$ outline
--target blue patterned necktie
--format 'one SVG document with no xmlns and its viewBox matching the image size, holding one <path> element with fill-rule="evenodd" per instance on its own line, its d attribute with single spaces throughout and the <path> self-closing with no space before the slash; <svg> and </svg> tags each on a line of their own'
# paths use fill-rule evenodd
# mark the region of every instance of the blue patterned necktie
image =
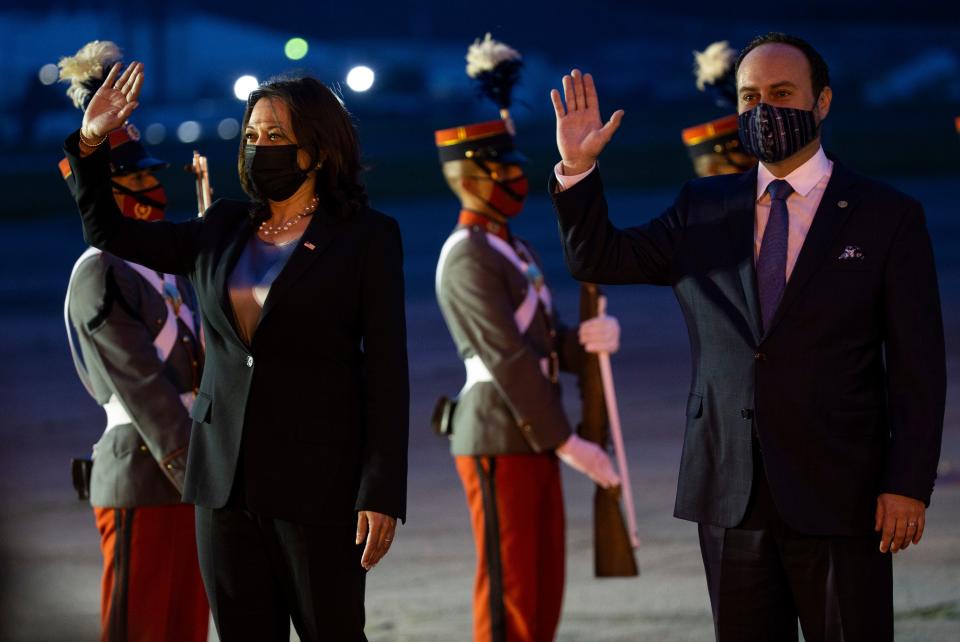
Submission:
<svg viewBox="0 0 960 642">
<path fill-rule="evenodd" d="M 783 295 L 785 287 L 789 221 L 786 200 L 794 190 L 787 181 L 778 179 L 771 182 L 767 189 L 771 199 L 769 218 L 765 229 L 756 266 L 763 328 L 767 331 Z"/>
</svg>

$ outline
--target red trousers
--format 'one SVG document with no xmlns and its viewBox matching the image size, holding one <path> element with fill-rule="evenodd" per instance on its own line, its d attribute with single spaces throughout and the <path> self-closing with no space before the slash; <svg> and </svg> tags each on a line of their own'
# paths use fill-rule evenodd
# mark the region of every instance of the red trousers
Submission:
<svg viewBox="0 0 960 642">
<path fill-rule="evenodd" d="M 206 642 L 208 635 L 209 609 L 199 570 L 194 527 L 194 507 L 189 505 L 171 505 L 123 509 L 109 508 L 94 508 L 104 561 L 101 598 L 102 642 Z"/>
<path fill-rule="evenodd" d="M 455 456 L 456 466 L 464 487 L 472 524 L 477 556 L 473 609 L 474 621 L 474 641 L 479 642 L 497 642 L 516 641 L 547 642 L 554 639 L 562 607 L 565 567 L 565 522 L 559 462 L 552 453 L 535 455 L 477 456 Z"/>
</svg>

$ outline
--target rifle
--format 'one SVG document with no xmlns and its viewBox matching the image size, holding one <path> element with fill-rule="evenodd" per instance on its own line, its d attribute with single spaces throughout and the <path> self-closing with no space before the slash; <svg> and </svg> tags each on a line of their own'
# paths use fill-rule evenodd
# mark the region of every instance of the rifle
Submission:
<svg viewBox="0 0 960 642">
<path fill-rule="evenodd" d="M 185 170 L 195 175 L 197 201 L 198 207 L 198 216 L 203 217 L 206 211 L 210 207 L 213 192 L 209 179 L 207 157 L 200 155 L 198 151 L 194 150 L 192 164 L 185 167 Z"/>
<path fill-rule="evenodd" d="M 616 448 L 621 484 L 619 488 L 607 489 L 596 486 L 594 498 L 594 564 L 596 577 L 628 577 L 640 575 L 633 550 L 638 546 L 629 477 L 619 429 L 619 418 L 614 397 L 611 406 L 612 378 L 605 384 L 604 380 L 610 374 L 609 355 L 588 354 L 584 356 L 583 367 L 578 376 L 582 403 L 582 420 L 577 429 L 579 435 L 606 450 L 612 436 Z M 596 284 L 582 283 L 580 294 L 580 320 L 584 321 L 604 312 L 605 300 Z M 620 505 L 621 492 L 624 496 L 630 527 L 629 532 Z M 611 426 L 609 419 L 613 419 L 615 432 L 611 436 Z"/>
</svg>

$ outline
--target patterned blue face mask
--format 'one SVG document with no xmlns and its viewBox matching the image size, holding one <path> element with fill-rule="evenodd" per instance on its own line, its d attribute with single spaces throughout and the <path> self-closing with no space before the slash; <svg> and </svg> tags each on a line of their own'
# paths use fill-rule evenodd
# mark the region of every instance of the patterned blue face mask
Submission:
<svg viewBox="0 0 960 642">
<path fill-rule="evenodd" d="M 813 111 L 773 106 L 766 103 L 759 103 L 754 108 L 739 114 L 739 135 L 744 151 L 767 163 L 776 163 L 782 161 L 796 153 L 816 138 L 819 132 L 819 126 L 815 120 Z"/>
</svg>

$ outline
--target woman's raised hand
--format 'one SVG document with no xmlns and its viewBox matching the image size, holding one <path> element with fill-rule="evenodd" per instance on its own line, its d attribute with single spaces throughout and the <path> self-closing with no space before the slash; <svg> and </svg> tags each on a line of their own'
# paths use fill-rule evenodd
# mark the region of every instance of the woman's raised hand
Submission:
<svg viewBox="0 0 960 642">
<path fill-rule="evenodd" d="M 143 63 L 133 62 L 119 75 L 121 63 L 114 64 L 102 85 L 91 99 L 84 113 L 81 130 L 84 138 L 100 140 L 112 131 L 122 126 L 138 105 L 138 98 L 143 80 Z"/>
<path fill-rule="evenodd" d="M 592 76 L 575 69 L 569 75 L 565 75 L 562 80 L 564 96 L 562 101 L 559 90 L 551 90 L 551 98 L 555 111 L 557 123 L 556 132 L 558 149 L 562 159 L 565 172 L 569 175 L 580 173 L 590 169 L 603 149 L 619 126 L 624 114 L 623 110 L 617 110 L 605 124 L 601 119 L 597 93 Z"/>
</svg>

